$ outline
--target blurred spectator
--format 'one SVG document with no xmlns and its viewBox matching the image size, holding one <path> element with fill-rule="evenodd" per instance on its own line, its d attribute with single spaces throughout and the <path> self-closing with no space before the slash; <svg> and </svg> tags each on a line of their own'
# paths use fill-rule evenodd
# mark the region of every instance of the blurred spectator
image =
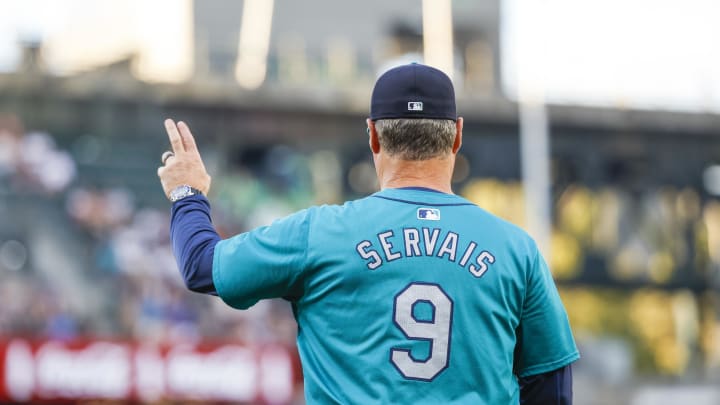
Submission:
<svg viewBox="0 0 720 405">
<path fill-rule="evenodd" d="M 0 179 L 7 177 L 15 189 L 48 194 L 56 194 L 66 189 L 74 179 L 77 173 L 76 165 L 69 153 L 58 149 L 53 138 L 48 133 L 36 132 L 25 134 L 22 125 L 18 117 L 14 115 L 2 114 L 0 118 Z"/>
<path fill-rule="evenodd" d="M 52 137 L 46 133 L 36 132 L 24 135 L 21 145 L 19 167 L 24 185 L 43 193 L 54 194 L 64 190 L 73 180 L 76 175 L 76 165 L 68 153 L 57 149 Z"/>
<path fill-rule="evenodd" d="M 112 229 L 130 220 L 133 214 L 132 196 L 127 190 L 121 189 L 114 189 L 101 191 L 79 188 L 71 191 L 67 199 L 67 210 L 70 216 L 83 227 L 92 233 L 99 236 L 107 233 Z"/>
<path fill-rule="evenodd" d="M 14 175 L 19 165 L 19 160 L 21 145 L 21 139 L 24 132 L 22 124 L 17 116 L 9 114 L 0 114 L 0 180 L 7 177 Z"/>
</svg>

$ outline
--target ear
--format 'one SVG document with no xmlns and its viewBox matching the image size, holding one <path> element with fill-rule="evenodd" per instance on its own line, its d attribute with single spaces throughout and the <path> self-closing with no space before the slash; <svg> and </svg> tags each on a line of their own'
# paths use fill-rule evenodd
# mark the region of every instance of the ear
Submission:
<svg viewBox="0 0 720 405">
<path fill-rule="evenodd" d="M 369 139 L 369 145 L 371 150 L 374 154 L 378 154 L 380 151 L 380 144 L 374 122 L 368 118 L 366 121 L 368 131 Z"/>
<path fill-rule="evenodd" d="M 457 121 L 456 122 L 456 133 L 455 140 L 453 145 L 452 152 L 453 154 L 457 154 L 462 144 L 463 117 L 458 117 Z"/>
</svg>

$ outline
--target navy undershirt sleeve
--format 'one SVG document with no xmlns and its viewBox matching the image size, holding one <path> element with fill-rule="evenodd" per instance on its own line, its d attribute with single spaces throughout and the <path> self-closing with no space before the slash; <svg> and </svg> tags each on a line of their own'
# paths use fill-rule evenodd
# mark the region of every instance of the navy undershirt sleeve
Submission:
<svg viewBox="0 0 720 405">
<path fill-rule="evenodd" d="M 188 289 L 196 292 L 217 295 L 212 276 L 213 257 L 215 246 L 221 239 L 211 223 L 209 200 L 201 195 L 187 197 L 173 203 L 171 217 L 170 234 L 173 251 L 181 274 Z"/>
<path fill-rule="evenodd" d="M 572 405 L 573 394 L 572 389 L 572 375 L 571 364 L 564 367 L 545 373 L 519 378 L 520 390 L 520 405 Z"/>
</svg>

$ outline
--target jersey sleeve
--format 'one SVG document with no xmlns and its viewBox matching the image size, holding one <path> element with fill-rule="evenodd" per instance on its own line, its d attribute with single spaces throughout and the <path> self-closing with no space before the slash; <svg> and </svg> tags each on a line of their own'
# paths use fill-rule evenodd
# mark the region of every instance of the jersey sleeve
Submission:
<svg viewBox="0 0 720 405">
<path fill-rule="evenodd" d="M 310 211 L 304 210 L 278 220 L 269 225 L 218 242 L 215 248 L 213 260 L 213 281 L 218 294 L 228 305 L 238 309 L 247 309 L 261 299 L 282 297 L 291 300 L 298 298 L 302 293 L 302 275 L 306 265 Z"/>
<path fill-rule="evenodd" d="M 548 372 L 562 367 L 575 361 L 580 357 L 572 335 L 567 315 L 547 265 L 541 255 L 536 251 L 535 258 L 531 261 L 528 276 L 528 280 L 520 323 L 518 329 L 517 344 L 515 354 L 515 371 L 518 376 L 523 377 Z"/>
</svg>

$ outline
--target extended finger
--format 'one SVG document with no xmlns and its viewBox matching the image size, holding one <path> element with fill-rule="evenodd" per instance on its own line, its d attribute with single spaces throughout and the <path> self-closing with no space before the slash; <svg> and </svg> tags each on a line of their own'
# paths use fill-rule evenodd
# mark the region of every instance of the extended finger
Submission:
<svg viewBox="0 0 720 405">
<path fill-rule="evenodd" d="M 178 129 L 175 123 L 172 119 L 166 119 L 164 123 L 173 151 L 177 154 L 185 151 L 182 139 L 178 131 Z"/>
<path fill-rule="evenodd" d="M 187 124 L 182 121 L 179 121 L 177 126 L 185 149 L 188 152 L 196 153 L 198 152 L 196 144 L 193 136 Z"/>
</svg>

